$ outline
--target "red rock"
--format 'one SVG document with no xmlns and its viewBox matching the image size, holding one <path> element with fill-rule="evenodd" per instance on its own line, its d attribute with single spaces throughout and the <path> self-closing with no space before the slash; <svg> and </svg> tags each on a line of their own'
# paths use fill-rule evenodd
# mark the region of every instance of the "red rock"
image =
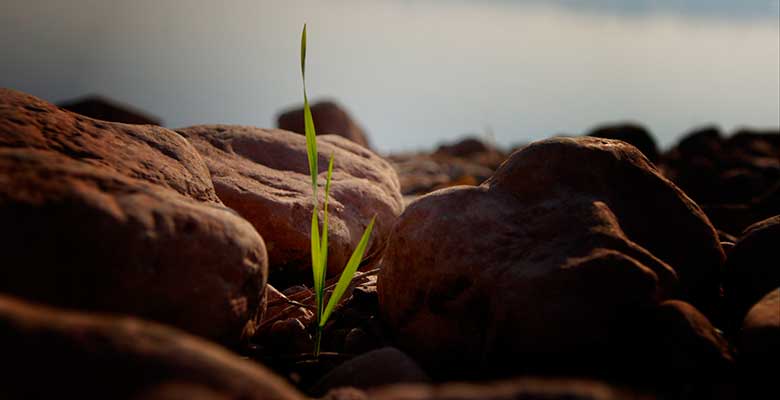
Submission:
<svg viewBox="0 0 780 400">
<path fill-rule="evenodd" d="M 437 191 L 422 197 L 408 206 L 392 231 L 379 275 L 378 290 L 382 315 L 396 335 L 400 347 L 432 370 L 445 371 L 449 375 L 468 375 L 483 368 L 493 374 L 507 374 L 519 371 L 593 371 L 598 363 L 621 351 L 611 344 L 629 331 L 623 321 L 653 307 L 664 298 L 685 297 L 709 310 L 718 305 L 720 271 L 724 256 L 716 233 L 699 207 L 660 174 L 635 147 L 616 141 L 585 137 L 552 139 L 534 143 L 513 154 L 488 181 L 477 187 L 461 187 Z M 677 294 L 677 275 L 682 291 Z"/>
<path fill-rule="evenodd" d="M 190 140 L 206 161 L 217 192 L 222 201 L 252 223 L 265 240 L 268 248 L 272 283 L 280 283 L 279 288 L 311 281 L 310 230 L 312 205 L 311 188 L 304 137 L 287 131 L 261 129 L 252 127 L 213 125 L 180 129 L 179 132 Z M 372 217 L 376 214 L 376 222 L 365 258 L 377 257 L 381 253 L 389 231 L 403 207 L 396 173 L 388 163 L 374 153 L 339 136 L 325 135 L 318 137 L 320 182 L 320 202 L 324 197 L 325 177 L 329 155 L 335 155 L 329 212 L 329 252 L 328 273 L 330 277 L 342 270 Z"/>
<path fill-rule="evenodd" d="M 341 106 L 334 102 L 330 101 L 316 102 L 311 107 L 312 116 L 318 135 L 325 134 L 333 134 L 341 136 L 366 148 L 370 148 L 370 144 L 367 136 L 364 131 Z M 278 116 L 277 125 L 279 129 L 290 131 L 301 134 L 305 134 L 303 105 L 300 107 L 283 112 Z"/>
<path fill-rule="evenodd" d="M 164 187 L 130 178 L 106 168 L 94 166 L 51 151 L 0 148 L 0 252 L 4 255 L 0 272 L 0 291 L 62 307 L 130 314 L 166 323 L 212 339 L 230 343 L 237 341 L 247 323 L 253 320 L 260 304 L 267 275 L 267 256 L 263 241 L 250 224 L 225 207 L 191 199 Z"/>
<path fill-rule="evenodd" d="M 99 315 L 60 310 L 29 304 L 8 296 L 0 295 L 0 353 L 2 353 L 3 383 L 0 387 L 0 398 L 9 400 L 39 398 L 130 399 L 190 399 L 303 400 L 304 397 L 283 380 L 259 364 L 239 358 L 222 347 L 172 328 L 134 318 Z"/>
<path fill-rule="evenodd" d="M 50 103 L 29 95 L 8 89 L 0 89 L 0 148 L 24 148 L 51 151 L 93 166 L 109 169 L 120 174 L 166 187 L 197 200 L 219 203 L 207 169 L 197 152 L 185 139 L 171 130 L 149 125 L 132 125 L 96 120 L 58 108 Z"/>
</svg>

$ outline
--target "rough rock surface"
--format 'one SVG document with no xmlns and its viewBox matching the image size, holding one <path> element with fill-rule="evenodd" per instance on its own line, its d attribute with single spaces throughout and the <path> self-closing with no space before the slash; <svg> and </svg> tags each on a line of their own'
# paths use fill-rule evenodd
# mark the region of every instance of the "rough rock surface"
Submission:
<svg viewBox="0 0 780 400">
<path fill-rule="evenodd" d="M 726 302 L 730 313 L 732 328 L 738 328 L 748 310 L 765 295 L 774 289 L 780 286 L 780 251 L 777 247 L 780 243 L 780 215 L 752 224 L 745 231 L 729 254 L 725 269 L 725 276 L 723 285 Z"/>
<path fill-rule="evenodd" d="M 258 364 L 240 359 L 221 347 L 172 328 L 129 317 L 103 316 L 52 309 L 23 302 L 8 296 L 0 295 L 0 352 L 2 356 L 3 383 L 0 387 L 0 398 L 7 399 L 56 398 L 119 399 L 213 399 L 302 400 L 303 396 L 281 379 Z"/>
<path fill-rule="evenodd" d="M 123 124 L 96 120 L 58 108 L 54 105 L 30 95 L 8 89 L 0 89 L 0 148 L 25 148 L 51 151 L 90 165 L 112 170 L 120 174 L 166 187 L 197 200 L 219 203 L 210 178 L 208 170 L 197 152 L 186 140 L 173 131 L 156 126 Z"/>
<path fill-rule="evenodd" d="M 333 134 L 341 136 L 366 148 L 370 148 L 370 143 L 365 132 L 340 105 L 332 101 L 324 101 L 315 103 L 311 107 L 312 117 L 318 134 Z M 284 112 L 278 116 L 277 125 L 279 129 L 290 131 L 301 134 L 305 134 L 303 105 L 300 107 Z"/>
<path fill-rule="evenodd" d="M 510 370 L 586 370 L 607 357 L 613 348 L 610 343 L 625 333 L 622 320 L 669 297 L 683 297 L 705 309 L 714 308 L 719 296 L 719 271 L 724 258 L 716 233 L 699 207 L 660 174 L 636 148 L 619 141 L 584 137 L 551 139 L 534 143 L 513 154 L 488 181 L 479 186 L 444 189 L 422 197 L 407 207 L 390 236 L 378 282 L 380 308 L 387 323 L 395 330 L 401 348 L 428 366 L 465 374 L 484 368 Z M 677 276 L 682 290 L 677 293 Z"/>
<path fill-rule="evenodd" d="M 242 126 L 210 125 L 185 128 L 178 131 L 192 142 L 206 161 L 220 199 L 248 220 L 265 239 L 268 249 L 272 282 L 297 284 L 311 280 L 310 258 L 311 188 L 304 137 L 287 131 L 262 129 Z M 339 136 L 325 135 L 318 138 L 320 182 L 319 199 L 324 199 L 324 186 L 329 156 L 333 153 L 335 157 L 329 205 L 329 251 L 328 274 L 333 275 L 342 270 L 371 218 L 376 214 L 376 221 L 366 258 L 378 255 L 383 247 L 389 232 L 403 207 L 396 173 L 388 163 L 374 153 Z"/>
<path fill-rule="evenodd" d="M 132 314 L 174 325 L 199 335 L 225 342 L 236 342 L 247 322 L 254 318 L 261 300 L 267 275 L 267 257 L 263 241 L 250 224 L 223 206 L 196 201 L 160 186 L 129 178 L 105 168 L 95 167 L 53 152 L 23 149 L 0 149 L 0 251 L 3 261 L 0 270 L 0 291 L 64 307 Z"/>
</svg>

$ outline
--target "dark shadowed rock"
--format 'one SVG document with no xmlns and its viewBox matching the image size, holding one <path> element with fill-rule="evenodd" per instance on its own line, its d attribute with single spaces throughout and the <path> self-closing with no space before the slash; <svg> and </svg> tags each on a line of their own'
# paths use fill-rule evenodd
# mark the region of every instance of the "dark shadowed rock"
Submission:
<svg viewBox="0 0 780 400">
<path fill-rule="evenodd" d="M 63 110 L 45 101 L 23 93 L 7 89 L 0 89 L 0 148 L 27 148 L 54 152 L 89 165 L 111 170 L 120 174 L 166 187 L 198 200 L 219 203 L 209 176 L 208 170 L 195 149 L 183 138 L 174 132 L 160 127 L 122 124 L 96 120 Z"/>
<path fill-rule="evenodd" d="M 587 134 L 589 136 L 611 139 L 621 140 L 634 146 L 640 150 L 650 161 L 654 163 L 658 161 L 659 153 L 655 141 L 649 131 L 640 125 L 635 123 L 626 122 L 624 123 L 610 124 L 597 127 Z"/>
<path fill-rule="evenodd" d="M 780 250 L 778 246 L 780 242 L 780 215 L 753 224 L 745 231 L 729 254 L 725 269 L 724 288 L 724 293 L 731 319 L 731 328 L 738 328 L 748 310 L 765 295 L 780 285 Z"/>
<path fill-rule="evenodd" d="M 189 139 L 202 155 L 208 165 L 217 193 L 222 201 L 249 221 L 265 239 L 269 252 L 271 279 L 282 287 L 311 280 L 310 233 L 312 204 L 309 171 L 304 137 L 287 131 L 262 129 L 242 126 L 212 125 L 180 129 L 179 132 Z M 320 182 L 319 199 L 323 200 L 325 179 L 329 156 L 335 156 L 329 208 L 329 251 L 328 274 L 333 275 L 342 270 L 371 218 L 376 214 L 376 222 L 366 254 L 367 258 L 378 255 L 384 246 L 388 233 L 402 209 L 402 202 L 396 173 L 388 163 L 374 153 L 339 136 L 318 136 Z"/>
<path fill-rule="evenodd" d="M 642 345 L 636 347 L 636 356 L 649 364 L 653 364 L 660 385 L 676 382 L 688 383 L 695 382 L 711 382 L 716 379 L 721 380 L 733 379 L 734 361 L 728 342 L 710 322 L 707 318 L 691 305 L 677 300 L 670 300 L 662 303 L 646 322 L 644 331 L 647 335 Z"/>
<path fill-rule="evenodd" d="M 596 381 L 529 378 L 516 378 L 511 380 L 486 383 L 447 383 L 434 385 L 430 384 L 400 384 L 362 391 L 354 389 L 340 389 L 332 391 L 322 400 L 647 400 L 656 399 L 655 395 L 645 394 Z"/>
<path fill-rule="evenodd" d="M 460 185 L 476 185 L 482 182 L 492 175 L 493 171 L 491 168 L 460 158 L 439 154 L 430 155 L 426 154 L 406 154 L 391 156 L 390 161 L 398 174 L 401 187 L 401 192 L 405 195 L 415 195 L 424 194 L 437 189 Z"/>
<path fill-rule="evenodd" d="M 213 400 L 222 399 L 295 400 L 304 398 L 285 382 L 258 364 L 240 359 L 221 347 L 172 328 L 128 317 L 105 316 L 52 309 L 26 303 L 7 296 L 0 296 L 0 349 L 4 383 L 0 387 L 0 398 L 12 400 L 39 398 L 128 399 L 194 399 Z"/>
<path fill-rule="evenodd" d="M 370 148 L 370 143 L 366 134 L 363 130 L 341 106 L 332 101 L 315 102 L 311 107 L 312 116 L 318 135 L 323 134 L 334 134 L 348 139 L 367 148 Z M 277 125 L 279 129 L 290 131 L 301 134 L 305 134 L 303 105 L 299 107 L 283 112 L 278 116 Z"/>
<path fill-rule="evenodd" d="M 697 205 L 661 175 L 635 147 L 613 140 L 584 137 L 551 139 L 534 143 L 513 154 L 488 181 L 477 187 L 462 187 L 435 191 L 408 205 L 391 234 L 379 277 L 378 290 L 382 314 L 397 336 L 399 346 L 432 370 L 468 375 L 483 368 L 489 373 L 506 374 L 516 371 L 593 372 L 602 366 L 615 367 L 623 352 L 613 345 L 634 328 L 625 326 L 625 320 L 655 307 L 659 300 L 681 296 L 711 311 L 719 299 L 719 272 L 724 256 L 715 231 Z M 678 275 L 682 292 L 676 293 Z"/>
<path fill-rule="evenodd" d="M 401 383 L 408 383 L 429 382 L 430 378 L 411 358 L 396 348 L 384 347 L 360 355 L 342 364 L 324 376 L 312 389 L 312 393 L 320 395 L 331 389 L 342 387 L 368 388 Z"/>
<path fill-rule="evenodd" d="M 682 189 L 702 207 L 717 228 L 732 234 L 737 234 L 753 223 L 780 213 L 780 162 L 780 131 L 740 130 L 730 137 L 724 137 L 717 128 L 707 127 L 695 131 L 682 139 L 676 147 L 664 154 L 660 163 L 665 175 Z"/>
<path fill-rule="evenodd" d="M 260 304 L 267 275 L 267 257 L 263 241 L 250 224 L 225 207 L 196 201 L 163 187 L 138 180 L 49 151 L 18 149 L 0 149 L 0 251 L 3 261 L 0 270 L 0 291 L 64 307 L 132 314 L 174 325 L 199 335 L 225 342 L 236 342 L 247 323 L 253 320 Z"/>
<path fill-rule="evenodd" d="M 445 158 L 456 158 L 466 160 L 471 163 L 494 170 L 506 159 L 507 155 L 492 144 L 475 137 L 467 137 L 453 143 L 440 145 L 436 151 L 431 156 L 436 159 Z"/>
<path fill-rule="evenodd" d="M 113 101 L 101 96 L 94 95 L 90 95 L 60 104 L 60 107 L 69 111 L 92 118 L 107 121 L 131 124 L 135 124 L 162 125 L 162 121 L 158 117 L 152 116 L 146 113 L 124 104 Z"/>
<path fill-rule="evenodd" d="M 751 308 L 743 322 L 739 337 L 739 361 L 743 373 L 753 378 L 775 376 L 777 363 L 780 358 L 780 288 L 776 288 L 767 294 Z M 776 387 L 776 380 L 764 381 L 771 387 Z"/>
</svg>

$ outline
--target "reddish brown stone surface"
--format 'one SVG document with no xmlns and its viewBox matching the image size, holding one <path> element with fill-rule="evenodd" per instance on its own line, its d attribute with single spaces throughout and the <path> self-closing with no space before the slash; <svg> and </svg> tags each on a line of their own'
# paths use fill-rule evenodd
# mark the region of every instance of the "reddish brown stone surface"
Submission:
<svg viewBox="0 0 780 400">
<path fill-rule="evenodd" d="M 307 283 L 311 280 L 310 241 L 312 204 L 311 188 L 304 136 L 281 130 L 266 130 L 252 127 L 221 125 L 208 125 L 179 129 L 180 133 L 189 139 L 202 155 L 211 172 L 214 185 L 221 200 L 251 222 L 265 240 L 268 248 L 272 282 Z M 335 156 L 329 207 L 329 253 L 328 272 L 330 276 L 342 270 L 371 218 L 376 214 L 376 222 L 365 258 L 378 256 L 397 217 L 402 210 L 402 202 L 396 173 L 386 161 L 372 152 L 339 136 L 325 135 L 318 137 L 320 182 L 319 199 L 324 199 L 324 187 L 329 155 Z"/>
<path fill-rule="evenodd" d="M 636 148 L 617 141 L 593 138 L 557 138 L 534 143 L 513 154 L 487 182 L 477 187 L 464 187 L 441 190 L 422 197 L 408 206 L 391 234 L 378 282 L 380 309 L 403 349 L 430 367 L 469 375 L 483 367 L 508 373 L 514 370 L 588 370 L 616 353 L 614 343 L 630 330 L 623 321 L 656 306 L 659 299 L 683 297 L 709 310 L 718 303 L 720 270 L 724 257 L 716 232 L 696 204 L 655 170 Z"/>
<path fill-rule="evenodd" d="M 267 256 L 263 241 L 248 222 L 223 206 L 196 201 L 160 186 L 129 178 L 109 169 L 80 162 L 55 152 L 23 149 L 0 149 L 0 253 L 4 254 L 0 273 L 0 291 L 63 307 L 131 314 L 177 326 L 193 333 L 224 342 L 236 342 L 248 321 L 253 319 L 260 303 L 267 275 Z"/>
<path fill-rule="evenodd" d="M 109 169 L 123 175 L 166 187 L 197 200 L 219 203 L 209 176 L 208 170 L 195 149 L 183 138 L 171 130 L 149 125 L 132 125 L 96 120 L 58 108 L 54 105 L 30 95 L 8 89 L 0 89 L 0 148 L 25 148 L 51 151 L 93 166 Z"/>
</svg>

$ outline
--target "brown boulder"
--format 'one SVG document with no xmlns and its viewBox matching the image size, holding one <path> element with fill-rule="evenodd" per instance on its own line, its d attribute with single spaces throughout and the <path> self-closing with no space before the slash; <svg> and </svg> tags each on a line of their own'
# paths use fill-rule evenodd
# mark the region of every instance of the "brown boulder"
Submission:
<svg viewBox="0 0 780 400">
<path fill-rule="evenodd" d="M 0 399 L 58 398 L 107 399 L 216 399 L 302 400 L 303 396 L 281 379 L 258 364 L 241 359 L 219 346 L 171 328 L 133 318 L 98 315 L 52 309 L 26 303 L 11 297 L 0 295 L 0 347 L 3 381 L 0 387 Z"/>
<path fill-rule="evenodd" d="M 492 175 L 493 169 L 470 160 L 439 153 L 435 154 L 400 154 L 391 156 L 390 161 L 398 174 L 401 187 L 401 192 L 405 195 L 415 195 L 424 194 L 436 189 L 460 185 L 476 185 L 481 183 Z"/>
<path fill-rule="evenodd" d="M 268 248 L 272 281 L 282 287 L 311 280 L 310 233 L 312 204 L 311 197 L 311 185 L 304 137 L 287 131 L 263 129 L 243 126 L 211 125 L 179 129 L 180 133 L 189 139 L 205 159 L 220 199 L 252 223 L 265 240 Z M 388 233 L 403 208 L 397 176 L 390 165 L 374 153 L 339 136 L 325 135 L 318 137 L 320 182 L 320 202 L 324 197 L 324 186 L 329 156 L 333 154 L 335 158 L 329 206 L 329 243 L 328 274 L 332 276 L 342 270 L 371 218 L 376 214 L 376 222 L 366 254 L 367 258 L 378 255 L 384 246 Z"/>
<path fill-rule="evenodd" d="M 714 379 L 724 380 L 733 379 L 734 361 L 728 342 L 706 317 L 690 304 L 677 300 L 669 300 L 660 304 L 653 314 L 646 322 L 643 331 L 646 335 L 643 345 L 635 346 L 636 356 L 652 366 L 657 378 L 664 383 L 677 382 L 689 383 L 696 382 L 710 382 Z"/>
<path fill-rule="evenodd" d="M 659 155 L 656 143 L 651 134 L 646 128 L 636 123 L 628 122 L 608 124 L 594 128 L 587 135 L 589 136 L 610 139 L 620 140 L 630 144 L 636 147 L 653 163 L 657 162 Z"/>
<path fill-rule="evenodd" d="M 780 253 L 777 248 L 780 243 L 780 214 L 752 225 L 744 232 L 730 252 L 725 269 L 725 276 L 723 284 L 725 298 L 731 317 L 731 328 L 735 329 L 740 326 L 745 315 L 752 306 L 768 293 L 780 285 Z"/>
<path fill-rule="evenodd" d="M 521 400 L 646 400 L 657 399 L 654 395 L 642 393 L 596 381 L 569 379 L 550 379 L 521 377 L 509 380 L 486 383 L 403 384 L 393 385 L 363 391 L 354 389 L 340 389 L 332 391 L 322 400 Z"/>
<path fill-rule="evenodd" d="M 391 234 L 377 285 L 382 315 L 395 332 L 400 346 L 428 366 L 456 374 L 469 374 L 483 367 L 501 375 L 519 370 L 592 371 L 599 362 L 609 363 L 609 354 L 620 356 L 611 344 L 629 331 L 622 321 L 655 306 L 659 300 L 676 296 L 678 275 L 683 296 L 706 307 L 715 307 L 719 294 L 719 270 L 724 258 L 716 232 L 698 207 L 677 188 L 662 177 L 636 148 L 619 141 L 584 137 L 552 139 L 534 143 L 513 154 L 488 181 L 479 186 L 445 189 L 423 196 L 406 208 Z"/>
<path fill-rule="evenodd" d="M 8 89 L 0 89 L 0 148 L 25 148 L 52 151 L 93 166 L 109 169 L 123 175 L 161 185 L 198 200 L 219 203 L 207 169 L 197 152 L 185 139 L 171 130 L 149 125 L 133 125 L 96 120 L 61 109 L 45 101 L 26 94 Z"/>
<path fill-rule="evenodd" d="M 260 304 L 267 273 L 267 257 L 263 241 L 250 224 L 225 207 L 193 200 L 168 189 L 118 174 L 106 168 L 98 168 L 52 152 L 22 149 L 0 149 L 0 252 L 4 255 L 0 272 L 0 291 L 63 307 L 132 314 L 174 325 L 199 335 L 225 342 L 236 342 L 247 322 L 254 318 Z"/>
<path fill-rule="evenodd" d="M 341 387 L 369 388 L 401 383 L 429 382 L 431 378 L 407 355 L 394 347 L 383 347 L 383 348 L 370 351 L 350 359 L 327 373 L 310 391 L 314 394 L 321 395 L 330 390 Z"/>
<path fill-rule="evenodd" d="M 743 129 L 728 137 L 724 137 L 716 127 L 706 127 L 694 131 L 685 137 L 673 148 L 662 156 L 660 163 L 665 175 L 701 206 L 716 227 L 732 234 L 737 234 L 753 223 L 780 213 L 780 204 L 777 200 L 780 193 L 780 131 L 763 131 Z"/>
<path fill-rule="evenodd" d="M 333 134 L 341 136 L 366 148 L 370 148 L 370 144 L 367 136 L 364 131 L 341 106 L 332 101 L 323 101 L 315 103 L 311 106 L 312 117 L 318 134 Z M 303 105 L 300 107 L 288 110 L 279 115 L 277 121 L 277 128 L 301 134 L 305 134 Z"/>
<path fill-rule="evenodd" d="M 739 337 L 739 362 L 743 372 L 755 378 L 758 375 L 770 375 L 774 376 L 778 359 L 780 359 L 780 287 L 768 293 L 750 309 L 743 322 Z M 766 383 L 776 386 L 776 380 L 774 379 Z"/>
</svg>

